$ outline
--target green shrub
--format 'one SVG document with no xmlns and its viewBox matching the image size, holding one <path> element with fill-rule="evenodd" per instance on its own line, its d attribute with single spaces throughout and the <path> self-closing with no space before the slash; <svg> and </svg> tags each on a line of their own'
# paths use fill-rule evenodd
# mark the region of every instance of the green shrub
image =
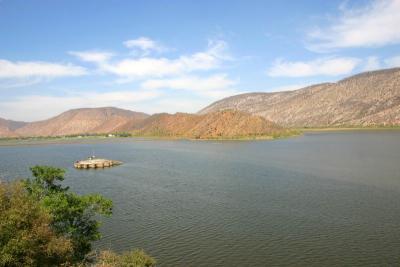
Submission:
<svg viewBox="0 0 400 267">
<path fill-rule="evenodd" d="M 69 263 L 73 256 L 73 249 L 71 240 L 55 232 L 51 227 L 51 216 L 25 189 L 21 183 L 0 183 L 0 266 L 54 266 Z"/>
<path fill-rule="evenodd" d="M 91 242 L 100 239 L 99 226 L 99 222 L 94 218 L 97 214 L 109 216 L 112 212 L 112 201 L 105 198 L 98 194 L 93 194 L 81 196 L 69 191 L 69 187 L 64 187 L 56 182 L 64 180 L 64 170 L 48 166 L 35 166 L 31 168 L 34 179 L 29 179 L 25 180 L 25 186 L 30 194 L 47 210 L 52 217 L 51 227 L 58 233 L 72 240 L 74 254 L 73 261 L 76 262 L 82 261 L 91 250 Z"/>
<path fill-rule="evenodd" d="M 93 266 L 92 262 L 97 262 L 97 266 L 116 266 L 149 267 L 155 265 L 155 260 L 141 250 L 136 250 L 119 255 L 109 251 L 102 251 L 98 258 L 92 257 L 91 242 L 100 239 L 99 222 L 94 218 L 98 215 L 112 215 L 112 201 L 98 194 L 92 194 L 80 196 L 70 191 L 59 183 L 64 180 L 65 170 L 48 166 L 35 166 L 31 168 L 33 179 L 27 179 L 19 182 L 9 183 L 0 183 L 0 266 Z"/>
</svg>

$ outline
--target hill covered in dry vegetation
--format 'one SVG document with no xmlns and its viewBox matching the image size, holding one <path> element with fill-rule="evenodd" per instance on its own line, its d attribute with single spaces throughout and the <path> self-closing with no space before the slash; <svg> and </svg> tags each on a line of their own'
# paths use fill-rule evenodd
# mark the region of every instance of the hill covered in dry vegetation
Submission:
<svg viewBox="0 0 400 267">
<path fill-rule="evenodd" d="M 109 134 L 124 133 L 129 135 L 153 137 L 180 138 L 201 139 L 217 139 L 256 138 L 270 138 L 292 134 L 291 132 L 262 117 L 253 115 L 238 111 L 228 110 L 202 115 L 183 113 L 170 114 L 164 113 L 152 115 L 114 108 L 92 108 L 90 109 L 77 109 L 68 111 L 47 120 L 36 122 L 22 124 L 18 127 L 14 129 L 6 128 L 0 133 L 0 136 L 7 137 L 45 137 L 100 134 Z"/>
<path fill-rule="evenodd" d="M 201 110 L 198 114 L 205 114 L 230 109 L 237 110 L 261 116 L 283 126 L 292 127 L 328 127 L 335 126 L 339 127 L 348 126 L 387 126 L 400 125 L 400 68 L 390 69 L 363 73 L 344 79 L 335 83 L 318 84 L 294 91 L 290 91 L 270 93 L 250 93 L 233 96 L 218 101 Z"/>
<path fill-rule="evenodd" d="M 279 126 L 276 124 L 261 117 L 248 114 L 240 111 L 227 110 L 223 111 L 201 115 L 183 113 L 169 114 L 164 113 L 151 116 L 136 125 L 132 131 L 135 135 L 144 136 L 169 137 L 179 137 L 199 139 L 217 139 L 263 138 L 273 138 L 292 134 L 292 132 Z"/>
<path fill-rule="evenodd" d="M 36 122 L 28 123 L 19 128 L 15 129 L 14 133 L 19 136 L 56 136 L 80 134 L 85 134 L 108 133 L 115 132 L 118 127 L 125 124 L 129 121 L 139 121 L 149 116 L 147 115 L 148 114 L 110 107 L 105 107 L 103 108 L 86 108 L 70 110 L 50 119 Z"/>
<path fill-rule="evenodd" d="M 7 120 L 0 118 L 0 137 L 14 137 L 18 136 L 15 132 L 15 130 L 22 127 L 28 123 L 23 122 L 8 120 Z"/>
</svg>

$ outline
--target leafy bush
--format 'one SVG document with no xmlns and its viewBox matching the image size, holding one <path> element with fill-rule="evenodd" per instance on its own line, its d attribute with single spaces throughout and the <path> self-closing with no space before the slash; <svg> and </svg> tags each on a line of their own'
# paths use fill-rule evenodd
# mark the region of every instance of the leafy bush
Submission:
<svg viewBox="0 0 400 267">
<path fill-rule="evenodd" d="M 65 171 L 61 169 L 48 166 L 35 166 L 31 168 L 34 179 L 29 179 L 25 180 L 25 185 L 29 193 L 39 201 L 52 217 L 51 227 L 58 233 L 72 240 L 74 255 L 74 262 L 82 261 L 91 250 L 91 242 L 100 239 L 99 226 L 99 222 L 93 218 L 97 214 L 109 216 L 112 212 L 112 201 L 103 197 L 98 194 L 93 194 L 81 196 L 74 193 L 70 192 L 68 187 L 63 187 L 56 182 L 63 181 Z"/>
<path fill-rule="evenodd" d="M 54 266 L 69 262 L 73 256 L 73 249 L 71 240 L 55 232 L 51 227 L 51 215 L 26 191 L 21 183 L 0 183 L 0 266 Z"/>
<path fill-rule="evenodd" d="M 100 239 L 99 222 L 94 219 L 97 215 L 112 215 L 112 201 L 98 194 L 92 194 L 80 196 L 70 191 L 68 187 L 64 187 L 58 183 L 64 180 L 65 170 L 48 166 L 35 166 L 31 168 L 33 179 L 27 179 L 19 182 L 9 183 L 0 183 L 0 266 L 93 266 L 91 262 L 98 262 L 95 266 L 116 266 L 149 267 L 155 265 L 155 260 L 141 250 L 136 250 L 119 255 L 109 251 L 102 251 L 98 258 L 90 259 L 91 242 Z"/>
</svg>

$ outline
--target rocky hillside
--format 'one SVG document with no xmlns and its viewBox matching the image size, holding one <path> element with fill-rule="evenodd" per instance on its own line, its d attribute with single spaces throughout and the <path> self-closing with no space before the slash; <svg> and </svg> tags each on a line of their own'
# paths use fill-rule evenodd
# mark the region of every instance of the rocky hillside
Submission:
<svg viewBox="0 0 400 267">
<path fill-rule="evenodd" d="M 28 123 L 23 122 L 8 120 L 7 120 L 0 118 L 0 137 L 14 137 L 18 136 L 15 132 L 15 130 L 27 124 Z"/>
<path fill-rule="evenodd" d="M 335 83 L 320 84 L 293 91 L 270 93 L 252 93 L 237 95 L 220 100 L 201 110 L 198 114 L 206 114 L 229 109 L 239 110 L 263 117 L 284 126 L 297 127 L 355 126 L 386 125 L 400 125 L 400 68 L 361 73 Z"/>
<path fill-rule="evenodd" d="M 201 139 L 234 138 L 259 137 L 273 137 L 291 134 L 290 132 L 275 124 L 259 116 L 252 115 L 237 111 L 227 110 L 224 111 L 200 115 L 182 113 L 170 114 L 156 114 L 144 120 L 136 125 L 132 131 L 134 133 L 141 136 L 182 137 Z"/>
<path fill-rule="evenodd" d="M 117 129 L 128 122 L 138 122 L 148 117 L 148 114 L 136 112 L 110 107 L 105 107 L 103 108 L 86 108 L 70 110 L 50 119 L 36 122 L 29 123 L 13 131 L 18 135 L 23 136 L 54 136 L 80 134 L 97 133 L 107 133 L 116 132 Z"/>
</svg>

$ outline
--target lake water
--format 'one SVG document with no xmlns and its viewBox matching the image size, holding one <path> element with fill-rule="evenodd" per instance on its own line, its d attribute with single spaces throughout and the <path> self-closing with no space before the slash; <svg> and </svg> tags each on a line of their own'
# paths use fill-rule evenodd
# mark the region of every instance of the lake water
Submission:
<svg viewBox="0 0 400 267">
<path fill-rule="evenodd" d="M 140 141 L 129 139 L 116 139 L 89 144 L 75 144 L 7 146 L 0 146 L 0 176 L 8 180 L 29 175 L 28 167 L 35 164 L 60 166 L 68 169 L 66 183 L 79 193 L 99 192 L 115 201 L 114 215 L 109 219 L 105 219 L 102 227 L 103 239 L 95 244 L 99 248 L 109 248 L 120 251 L 138 247 L 143 248 L 158 260 L 159 266 L 400 266 L 400 131 L 365 131 L 352 132 L 309 133 L 295 138 L 272 141 Z M 98 156 L 125 161 L 122 166 L 101 170 L 76 170 L 72 168 L 72 162 L 86 157 L 93 152 Z"/>
</svg>

